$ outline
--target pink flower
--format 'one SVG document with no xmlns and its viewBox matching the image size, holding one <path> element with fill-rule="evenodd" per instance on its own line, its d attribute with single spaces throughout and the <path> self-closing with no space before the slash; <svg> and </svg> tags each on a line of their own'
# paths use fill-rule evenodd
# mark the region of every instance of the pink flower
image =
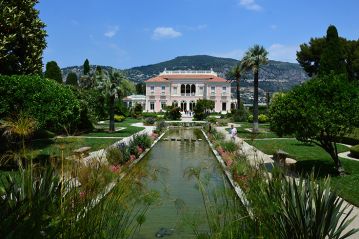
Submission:
<svg viewBox="0 0 359 239">
<path fill-rule="evenodd" d="M 79 193 L 80 198 L 83 199 L 85 198 L 86 194 L 86 192 L 82 191 Z"/>
<path fill-rule="evenodd" d="M 134 161 L 136 158 L 136 156 L 134 155 L 130 155 L 130 161 Z"/>
<path fill-rule="evenodd" d="M 121 167 L 119 166 L 121 165 L 111 165 L 110 167 L 110 171 L 114 173 L 116 173 L 120 172 Z"/>
<path fill-rule="evenodd" d="M 137 146 L 137 152 L 140 154 L 142 154 L 143 150 L 140 146 Z"/>
</svg>

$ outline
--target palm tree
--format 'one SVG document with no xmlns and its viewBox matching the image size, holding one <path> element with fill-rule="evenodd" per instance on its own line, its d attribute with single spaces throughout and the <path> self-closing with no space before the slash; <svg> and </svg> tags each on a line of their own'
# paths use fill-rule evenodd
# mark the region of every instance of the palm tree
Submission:
<svg viewBox="0 0 359 239">
<path fill-rule="evenodd" d="M 236 66 L 232 68 L 230 72 L 228 73 L 231 75 L 229 76 L 234 78 L 236 83 L 236 91 L 237 107 L 235 108 L 240 109 L 240 82 L 241 76 L 243 71 L 242 66 L 241 64 L 237 64 Z"/>
<path fill-rule="evenodd" d="M 242 68 L 247 70 L 250 69 L 253 71 L 254 79 L 254 92 L 253 113 L 253 131 L 251 132 L 255 133 L 258 132 L 258 89 L 259 71 L 260 65 L 267 64 L 268 60 L 267 56 L 269 54 L 268 53 L 264 47 L 259 45 L 254 45 L 254 46 L 248 49 L 243 58 L 241 62 Z"/>
<path fill-rule="evenodd" d="M 97 71 L 95 76 L 96 80 L 97 89 L 99 89 L 102 93 L 108 100 L 109 104 L 109 116 L 110 120 L 109 129 L 110 133 L 115 131 L 114 110 L 116 98 L 120 100 L 125 96 L 131 93 L 135 90 L 134 84 L 126 79 L 124 75 L 118 71 L 113 71 L 109 72 L 104 70 L 100 71 Z"/>
</svg>

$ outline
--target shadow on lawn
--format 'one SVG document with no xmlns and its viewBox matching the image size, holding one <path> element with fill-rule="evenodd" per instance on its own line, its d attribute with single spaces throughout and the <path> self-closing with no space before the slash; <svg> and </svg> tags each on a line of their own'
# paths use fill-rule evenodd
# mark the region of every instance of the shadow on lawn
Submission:
<svg viewBox="0 0 359 239">
<path fill-rule="evenodd" d="M 296 169 L 292 170 L 304 177 L 308 177 L 312 175 L 313 173 L 316 178 L 323 178 L 329 176 L 338 176 L 337 170 L 336 172 L 333 162 L 322 160 L 302 160 L 304 161 L 299 161 L 295 164 L 295 168 Z"/>
</svg>

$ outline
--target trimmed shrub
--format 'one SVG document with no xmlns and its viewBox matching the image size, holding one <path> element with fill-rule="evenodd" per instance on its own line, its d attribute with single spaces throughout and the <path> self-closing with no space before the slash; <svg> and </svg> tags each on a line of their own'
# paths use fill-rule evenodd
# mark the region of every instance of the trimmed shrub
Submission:
<svg viewBox="0 0 359 239">
<path fill-rule="evenodd" d="M 263 114 L 260 114 L 258 117 L 259 124 L 260 123 L 267 123 L 269 120 L 268 116 Z"/>
<path fill-rule="evenodd" d="M 132 109 L 131 107 L 131 116 L 134 118 L 138 118 L 142 116 L 143 110 L 142 106 L 140 104 L 136 104 Z"/>
<path fill-rule="evenodd" d="M 44 128 L 58 132 L 64 130 L 74 130 L 80 123 L 80 102 L 69 86 L 64 85 L 48 79 L 44 79 L 38 76 L 26 76 L 14 75 L 12 76 L 0 76 L 0 118 L 10 117 L 18 112 L 22 111 L 27 113 L 36 119 L 40 128 Z"/>
<path fill-rule="evenodd" d="M 109 164 L 114 165 L 118 165 L 123 163 L 124 161 L 123 156 L 121 151 L 116 147 L 110 146 L 112 147 L 107 148 L 106 153 L 106 158 Z"/>
<path fill-rule="evenodd" d="M 224 141 L 220 143 L 220 145 L 224 151 L 232 153 L 238 150 L 238 146 L 235 142 L 231 141 Z"/>
<path fill-rule="evenodd" d="M 249 116 L 248 110 L 242 105 L 244 104 L 241 104 L 239 109 L 236 109 L 232 110 L 231 115 L 232 113 L 232 120 L 235 122 L 242 122 L 247 120 L 248 118 L 248 114 Z"/>
<path fill-rule="evenodd" d="M 166 129 L 167 125 L 165 121 L 161 120 L 162 121 L 157 121 L 156 126 L 155 132 L 159 134 L 160 134 Z"/>
<path fill-rule="evenodd" d="M 166 111 L 164 118 L 171 120 L 177 120 L 181 119 L 181 109 L 178 107 L 171 106 L 167 106 Z"/>
<path fill-rule="evenodd" d="M 121 115 L 116 115 L 114 116 L 115 122 L 121 122 L 125 120 L 125 116 Z"/>
<path fill-rule="evenodd" d="M 218 119 L 214 117 L 207 117 L 207 121 L 211 123 L 216 123 Z"/>
<path fill-rule="evenodd" d="M 150 137 L 146 134 L 138 134 L 133 137 L 133 141 L 136 145 L 141 147 L 143 150 L 149 148 L 151 146 L 152 142 Z"/>
<path fill-rule="evenodd" d="M 153 112 L 144 112 L 143 111 L 142 116 L 146 118 L 148 117 L 157 118 L 158 114 Z"/>
<path fill-rule="evenodd" d="M 358 158 L 359 160 L 359 145 L 355 145 L 354 147 L 353 145 L 350 149 L 350 156 L 355 157 L 353 158 Z"/>
<path fill-rule="evenodd" d="M 253 121 L 253 115 L 248 115 L 247 121 L 250 123 L 254 122 Z"/>
<path fill-rule="evenodd" d="M 155 118 L 151 117 L 148 117 L 144 119 L 144 124 L 147 125 L 152 125 L 156 122 Z"/>
</svg>

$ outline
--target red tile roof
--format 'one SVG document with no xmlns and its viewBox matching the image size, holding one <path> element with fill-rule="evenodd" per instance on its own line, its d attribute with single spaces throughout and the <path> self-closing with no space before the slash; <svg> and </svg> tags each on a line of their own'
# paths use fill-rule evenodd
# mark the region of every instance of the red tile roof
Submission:
<svg viewBox="0 0 359 239">
<path fill-rule="evenodd" d="M 227 80 L 223 78 L 217 76 L 211 75 L 189 75 L 191 74 L 185 75 L 179 74 L 177 75 L 162 75 L 151 78 L 145 81 L 146 82 L 167 82 L 167 80 L 172 79 L 204 79 L 209 81 L 207 82 L 227 82 Z"/>
</svg>

